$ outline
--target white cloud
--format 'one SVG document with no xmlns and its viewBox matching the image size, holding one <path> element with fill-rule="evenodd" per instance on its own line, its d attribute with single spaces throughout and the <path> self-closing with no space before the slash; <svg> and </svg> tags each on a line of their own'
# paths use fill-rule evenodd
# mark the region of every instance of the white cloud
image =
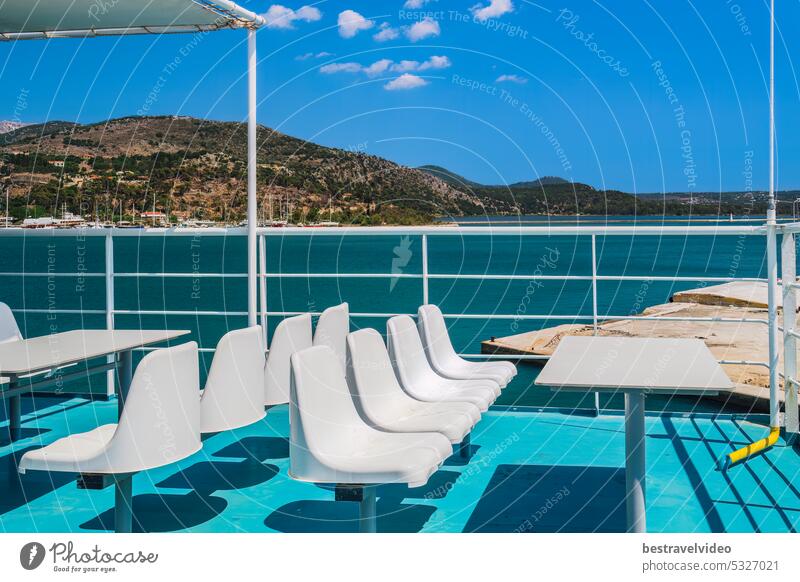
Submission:
<svg viewBox="0 0 800 582">
<path fill-rule="evenodd" d="M 385 84 L 384 88 L 389 91 L 402 90 L 408 90 L 424 86 L 428 84 L 426 80 L 418 76 L 406 73 L 395 79 Z"/>
<path fill-rule="evenodd" d="M 449 68 L 452 64 L 449 58 L 445 56 L 431 56 L 428 60 L 421 64 L 418 70 L 423 71 L 431 69 L 440 69 Z"/>
<path fill-rule="evenodd" d="M 412 60 L 404 60 L 394 64 L 391 69 L 394 72 L 399 72 L 401 73 L 417 71 L 422 71 L 449 68 L 452 64 L 449 58 L 445 56 L 432 56 L 426 61 L 422 63 Z"/>
<path fill-rule="evenodd" d="M 410 41 L 415 42 L 433 36 L 439 36 L 440 32 L 441 32 L 439 23 L 432 18 L 428 17 L 414 24 L 406 29 L 406 36 Z"/>
<path fill-rule="evenodd" d="M 333 56 L 333 54 L 328 52 L 317 52 L 319 53 L 308 52 L 301 55 L 296 56 L 294 60 L 303 61 L 313 59 L 320 59 L 326 57 Z"/>
<path fill-rule="evenodd" d="M 431 0 L 407 0 L 404 4 L 404 9 L 417 9 L 421 8 Z"/>
<path fill-rule="evenodd" d="M 277 4 L 271 6 L 264 15 L 268 28 L 290 29 L 294 28 L 294 21 L 312 22 L 319 21 L 323 15 L 317 8 L 309 6 L 303 6 L 296 10 Z"/>
<path fill-rule="evenodd" d="M 449 58 L 445 56 L 432 56 L 428 60 L 421 62 L 413 60 L 403 60 L 396 63 L 389 59 L 378 60 L 367 66 L 354 62 L 331 63 L 320 67 L 320 72 L 325 74 L 348 73 L 363 73 L 371 77 L 378 76 L 389 71 L 396 73 L 403 73 L 402 77 L 410 76 L 415 77 L 414 75 L 404 75 L 408 73 L 449 68 L 452 64 Z M 399 83 L 415 82 L 412 80 L 405 80 Z"/>
<path fill-rule="evenodd" d="M 418 61 L 412 60 L 403 60 L 392 66 L 392 71 L 397 72 L 406 72 L 415 71 L 419 68 L 420 64 Z"/>
<path fill-rule="evenodd" d="M 388 59 L 382 59 L 363 69 L 364 72 L 369 76 L 376 76 L 381 74 L 387 71 L 392 64 L 392 61 Z"/>
<path fill-rule="evenodd" d="M 471 10 L 475 18 L 482 21 L 499 17 L 514 10 L 512 0 L 490 0 L 488 5 L 477 4 L 471 8 Z"/>
<path fill-rule="evenodd" d="M 397 39 L 400 34 L 398 30 L 394 28 L 393 29 L 389 23 L 384 22 L 380 26 L 380 31 L 374 35 L 373 34 L 373 39 L 379 42 L 383 42 Z"/>
<path fill-rule="evenodd" d="M 344 63 L 333 63 L 320 67 L 320 72 L 326 74 L 331 74 L 343 72 L 350 73 L 357 73 L 362 71 L 363 67 L 359 63 L 351 62 L 346 62 Z"/>
<path fill-rule="evenodd" d="M 360 31 L 369 29 L 373 27 L 374 22 L 367 19 L 359 13 L 352 10 L 345 10 L 339 14 L 338 19 L 339 34 L 344 38 L 352 38 L 357 35 Z"/>
<path fill-rule="evenodd" d="M 496 79 L 496 83 L 510 82 L 520 84 L 526 84 L 528 80 L 527 79 L 514 74 L 503 74 Z"/>
</svg>

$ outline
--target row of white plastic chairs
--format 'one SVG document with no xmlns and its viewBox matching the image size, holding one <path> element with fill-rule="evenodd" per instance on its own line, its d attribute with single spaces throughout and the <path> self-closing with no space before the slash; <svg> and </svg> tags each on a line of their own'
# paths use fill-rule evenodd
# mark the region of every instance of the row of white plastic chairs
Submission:
<svg viewBox="0 0 800 582">
<path fill-rule="evenodd" d="M 138 365 L 118 423 L 105 425 L 85 433 L 70 435 L 22 456 L 18 471 L 35 470 L 78 473 L 84 476 L 111 476 L 118 488 L 117 503 L 130 503 L 130 493 L 120 496 L 120 482 L 130 488 L 132 474 L 177 462 L 201 450 L 201 435 L 236 429 L 263 420 L 268 406 L 290 403 L 290 475 L 297 480 L 354 487 L 364 512 L 374 512 L 374 491 L 363 499 L 363 488 L 382 483 L 405 483 L 412 487 L 422 486 L 452 452 L 452 444 L 467 443 L 470 431 L 516 373 L 516 368 L 508 362 L 470 362 L 459 357 L 453 349 L 441 311 L 433 305 L 420 306 L 417 326 L 409 316 L 393 317 L 387 324 L 388 348 L 377 330 L 365 329 L 351 333 L 347 303 L 323 311 L 312 338 L 311 316 L 307 314 L 285 319 L 277 326 L 265 360 L 262 329 L 258 326 L 229 332 L 219 341 L 203 391 L 199 390 L 198 344 L 193 342 L 148 353 Z M 374 531 L 374 520 L 362 530 Z"/>
</svg>

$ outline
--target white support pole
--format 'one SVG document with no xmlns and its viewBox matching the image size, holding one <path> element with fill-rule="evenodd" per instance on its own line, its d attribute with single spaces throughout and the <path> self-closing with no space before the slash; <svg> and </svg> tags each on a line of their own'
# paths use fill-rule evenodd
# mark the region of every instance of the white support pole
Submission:
<svg viewBox="0 0 800 582">
<path fill-rule="evenodd" d="M 423 234 L 421 239 L 422 251 L 422 264 L 423 286 L 423 304 L 426 305 L 429 303 L 429 279 L 427 235 Z"/>
<path fill-rule="evenodd" d="M 266 268 L 266 236 L 262 234 L 259 238 L 259 288 L 260 310 L 260 323 L 262 327 L 262 331 L 264 342 L 264 346 L 266 349 L 268 336 L 267 329 L 268 320 L 267 315 L 267 291 Z"/>
<path fill-rule="evenodd" d="M 777 299 L 778 295 L 777 248 L 777 230 L 775 188 L 775 125 L 774 80 L 774 0 L 771 0 L 770 29 L 769 106 L 769 194 L 767 214 L 768 310 L 768 346 L 770 393 L 770 420 L 772 429 L 780 426 L 778 394 L 778 364 L 779 360 L 778 345 Z"/>
<path fill-rule="evenodd" d="M 596 244 L 596 235 L 591 235 L 591 249 L 592 271 L 592 294 L 593 316 L 593 335 L 598 335 L 598 310 L 597 287 L 597 267 Z M 595 412 L 598 416 L 600 413 L 600 396 L 599 392 L 595 392 L 594 396 Z"/>
<path fill-rule="evenodd" d="M 247 289 L 248 301 L 248 326 L 253 326 L 257 324 L 257 209 L 257 149 L 256 92 L 256 29 L 248 29 L 248 153 L 247 210 L 247 261 L 248 285 Z"/>
<path fill-rule="evenodd" d="M 794 234 L 784 232 L 782 242 L 782 285 L 784 366 L 785 416 L 786 437 L 788 441 L 794 441 L 800 431 L 800 426 L 798 406 L 797 341 L 792 332 L 795 331 L 797 306 L 796 289 L 792 286 L 796 281 L 796 252 Z"/>
<path fill-rule="evenodd" d="M 111 232 L 107 232 L 105 236 L 105 285 L 106 307 L 106 328 L 110 330 L 114 329 L 115 292 L 114 287 L 114 244 Z M 111 397 L 115 394 L 116 380 L 115 382 L 116 373 L 114 369 L 107 371 L 106 386 L 107 397 Z M 112 364 L 115 362 L 116 355 L 107 356 L 107 363 Z"/>
</svg>

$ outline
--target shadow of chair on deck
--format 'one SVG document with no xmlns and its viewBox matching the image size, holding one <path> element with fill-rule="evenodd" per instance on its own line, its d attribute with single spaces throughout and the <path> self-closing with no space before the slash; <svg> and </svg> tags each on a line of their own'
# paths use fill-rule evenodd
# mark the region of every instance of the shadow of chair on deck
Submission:
<svg viewBox="0 0 800 582">
<path fill-rule="evenodd" d="M 593 467 L 502 464 L 497 467 L 465 527 L 464 532 L 498 533 L 521 532 L 549 533 L 624 532 L 626 528 L 625 509 L 625 469 L 606 467 Z"/>
<path fill-rule="evenodd" d="M 249 459 L 259 461 L 263 461 L 269 459 L 282 459 L 289 458 L 289 439 L 281 437 L 272 437 L 248 436 L 228 445 L 213 454 L 213 457 L 220 458 L 226 458 Z"/>
<path fill-rule="evenodd" d="M 0 481 L 3 485 L 3 491 L 0 497 L 0 515 L 23 506 L 39 498 L 51 493 L 61 487 L 70 483 L 75 483 L 76 475 L 68 473 L 52 473 L 36 471 L 31 471 L 23 475 L 18 473 L 17 469 L 20 459 L 26 452 L 40 448 L 39 446 L 31 446 L 6 455 L 0 459 Z"/>
<path fill-rule="evenodd" d="M 218 497 L 202 495 L 194 491 L 184 495 L 142 494 L 133 496 L 133 532 L 173 532 L 196 526 L 211 520 L 221 514 L 227 507 L 227 501 Z M 84 530 L 114 530 L 114 509 L 112 508 L 79 526 Z"/>
<path fill-rule="evenodd" d="M 278 474 L 279 469 L 276 465 L 266 464 L 247 459 L 240 461 L 201 461 L 177 472 L 156 484 L 156 487 L 174 489 L 191 489 L 201 494 L 210 494 L 216 491 L 245 489 L 266 483 Z"/>
<path fill-rule="evenodd" d="M 358 533 L 358 503 L 320 500 L 301 500 L 284 505 L 273 512 L 263 522 L 268 528 L 285 533 Z M 379 500 L 377 504 L 377 531 L 381 533 L 415 533 L 420 531 L 436 509 L 432 506 L 416 504 L 406 504 L 398 503 L 393 500 Z"/>
</svg>

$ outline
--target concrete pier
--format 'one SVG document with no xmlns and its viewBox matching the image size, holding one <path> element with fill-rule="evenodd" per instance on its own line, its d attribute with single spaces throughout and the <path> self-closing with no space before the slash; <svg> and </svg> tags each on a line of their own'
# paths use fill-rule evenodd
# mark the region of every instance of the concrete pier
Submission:
<svg viewBox="0 0 800 582">
<path fill-rule="evenodd" d="M 733 323 L 721 321 L 675 321 L 668 318 L 692 317 L 714 319 L 743 319 L 766 320 L 766 284 L 738 282 L 676 293 L 671 303 L 650 307 L 640 314 L 664 320 L 614 320 L 601 323 L 598 327 L 598 335 L 607 336 L 690 338 L 702 339 L 717 358 L 722 361 L 767 362 L 767 326 L 763 323 Z M 591 325 L 562 325 L 482 342 L 482 353 L 517 355 L 551 355 L 561 338 L 567 335 L 593 335 L 594 331 Z M 719 397 L 729 402 L 749 407 L 759 411 L 769 411 L 769 375 L 766 366 L 746 364 L 724 364 L 724 369 L 736 386 L 732 394 Z"/>
</svg>

